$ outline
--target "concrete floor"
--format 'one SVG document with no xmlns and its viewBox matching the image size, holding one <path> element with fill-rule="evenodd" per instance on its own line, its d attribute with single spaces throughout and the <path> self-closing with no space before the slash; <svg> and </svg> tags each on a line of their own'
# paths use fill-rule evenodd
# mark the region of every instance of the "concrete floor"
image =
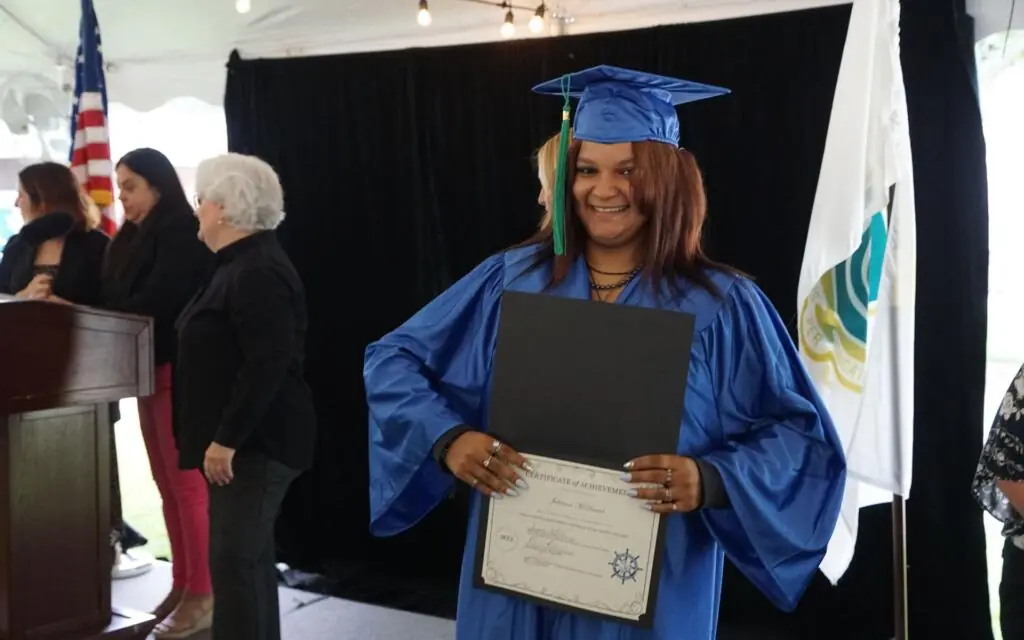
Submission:
<svg viewBox="0 0 1024 640">
<path fill-rule="evenodd" d="M 454 621 L 345 600 L 337 598 L 281 587 L 280 598 L 283 640 L 452 640 L 454 636 Z M 112 596 L 115 605 L 141 611 L 148 611 L 158 605 L 171 587 L 171 569 L 168 563 L 157 561 L 153 570 L 133 578 L 114 581 Z M 722 629 L 719 634 L 719 640 L 776 640 L 780 637 L 760 631 L 740 631 Z M 190 640 L 212 640 L 209 632 L 194 635 Z"/>
<path fill-rule="evenodd" d="M 280 603 L 282 622 L 282 636 L 284 640 L 415 640 L 451 640 L 454 636 L 454 622 L 447 620 L 333 598 L 282 587 L 280 591 Z M 157 606 L 169 590 L 171 583 L 171 571 L 169 563 L 157 562 L 153 570 L 137 577 L 114 581 L 112 597 L 115 605 L 141 611 L 148 611 Z M 210 640 L 211 635 L 207 632 L 193 636 L 190 640 Z"/>
</svg>

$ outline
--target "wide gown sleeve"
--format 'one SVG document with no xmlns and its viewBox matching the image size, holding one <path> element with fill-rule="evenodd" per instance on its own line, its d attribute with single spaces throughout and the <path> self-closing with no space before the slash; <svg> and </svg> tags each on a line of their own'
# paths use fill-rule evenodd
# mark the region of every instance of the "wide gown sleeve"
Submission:
<svg viewBox="0 0 1024 640">
<path fill-rule="evenodd" d="M 391 536 L 410 528 L 431 511 L 451 491 L 453 478 L 436 463 L 430 454 L 435 442 L 451 429 L 463 425 L 481 427 L 485 392 L 493 354 L 504 274 L 504 257 L 498 255 L 484 262 L 402 325 L 367 348 L 364 364 L 364 377 L 369 413 L 370 528 L 373 535 Z"/>
<path fill-rule="evenodd" d="M 780 609 L 793 611 L 822 560 L 839 517 L 846 479 L 846 463 L 839 436 L 778 314 L 760 290 L 748 280 L 740 280 L 728 292 L 718 317 L 703 335 L 716 394 L 719 420 L 723 430 L 721 444 L 702 459 L 719 469 L 731 508 L 703 510 L 702 517 L 733 563 Z"/>
</svg>

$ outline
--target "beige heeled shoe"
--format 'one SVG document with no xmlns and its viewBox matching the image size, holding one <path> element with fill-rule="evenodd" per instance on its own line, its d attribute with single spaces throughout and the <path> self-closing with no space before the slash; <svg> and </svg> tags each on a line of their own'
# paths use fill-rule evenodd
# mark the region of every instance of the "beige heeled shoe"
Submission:
<svg viewBox="0 0 1024 640">
<path fill-rule="evenodd" d="M 211 628 L 213 619 L 213 596 L 208 596 L 201 598 L 186 598 L 181 601 L 171 614 L 162 621 L 153 632 L 154 639 L 162 640 L 176 640 L 190 637 L 198 632 Z"/>
</svg>

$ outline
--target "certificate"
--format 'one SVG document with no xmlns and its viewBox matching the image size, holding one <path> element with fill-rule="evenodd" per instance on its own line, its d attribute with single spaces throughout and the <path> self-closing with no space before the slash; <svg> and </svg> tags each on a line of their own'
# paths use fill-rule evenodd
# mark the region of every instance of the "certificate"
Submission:
<svg viewBox="0 0 1024 640">
<path fill-rule="evenodd" d="M 517 496 L 488 501 L 481 566 L 482 585 L 625 621 L 637 622 L 648 613 L 659 532 L 660 515 L 643 509 L 641 501 L 626 494 L 630 486 L 621 479 L 622 472 L 525 453 L 533 468 L 533 472 L 521 472 L 530 487 Z"/>
<path fill-rule="evenodd" d="M 642 502 L 625 494 L 630 487 L 620 479 L 622 463 L 642 455 L 676 452 L 683 418 L 695 318 L 684 313 L 508 291 L 502 297 L 487 425 L 488 433 L 526 456 L 536 469 L 524 477 L 530 486 L 516 497 L 480 501 L 473 583 L 479 587 L 627 625 L 650 629 L 657 613 L 661 547 L 667 521 L 641 507 Z"/>
</svg>

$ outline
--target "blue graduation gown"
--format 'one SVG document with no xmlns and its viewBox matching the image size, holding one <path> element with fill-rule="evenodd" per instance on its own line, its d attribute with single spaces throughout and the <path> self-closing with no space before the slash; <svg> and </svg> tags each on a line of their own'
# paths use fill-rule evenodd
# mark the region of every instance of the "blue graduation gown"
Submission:
<svg viewBox="0 0 1024 640">
<path fill-rule="evenodd" d="M 819 565 L 836 524 L 845 483 L 846 465 L 837 433 L 778 315 L 761 291 L 746 278 L 716 271 L 708 273 L 723 294 L 719 297 L 684 281 L 681 294 L 656 296 L 649 283 L 637 278 L 621 292 L 616 304 L 675 309 L 696 315 L 696 326 L 682 423 L 676 454 L 703 459 L 719 470 L 731 507 L 668 515 L 663 566 L 653 629 L 645 630 L 557 610 L 473 587 L 473 567 L 481 496 L 474 491 L 462 567 L 456 628 L 459 640 L 710 640 L 715 638 L 725 554 L 777 607 L 792 611 Z M 454 481 L 431 457 L 432 446 L 447 430 L 463 424 L 486 431 L 489 393 L 501 297 L 505 290 L 541 293 L 549 280 L 550 265 L 528 271 L 536 249 L 527 247 L 491 257 L 398 328 L 367 348 L 364 372 L 370 416 L 370 474 L 371 532 L 382 537 L 411 528 L 452 491 Z M 585 299 L 590 296 L 588 271 L 582 258 L 551 294 Z"/>
</svg>

